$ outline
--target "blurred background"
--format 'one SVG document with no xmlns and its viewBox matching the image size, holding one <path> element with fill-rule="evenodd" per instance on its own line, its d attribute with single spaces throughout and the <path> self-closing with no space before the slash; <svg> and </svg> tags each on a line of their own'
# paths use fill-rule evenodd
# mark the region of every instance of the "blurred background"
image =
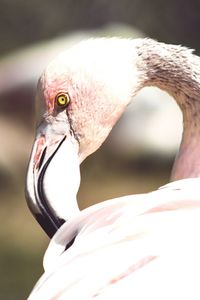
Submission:
<svg viewBox="0 0 200 300">
<path fill-rule="evenodd" d="M 93 36 L 151 37 L 169 43 L 182 44 L 200 51 L 199 29 L 200 25 L 200 1 L 162 0 L 81 0 L 45 0 L 41 1 L 37 0 L 0 0 L 0 136 L 1 140 L 0 151 L 0 299 L 9 300 L 25 299 L 42 272 L 42 258 L 49 241 L 29 212 L 24 197 L 24 185 L 26 169 L 34 134 L 34 96 L 37 79 L 45 65 L 59 52 L 80 40 Z M 82 173 L 81 187 L 78 196 L 81 208 L 88 206 L 93 203 L 126 194 L 146 192 L 156 188 L 168 181 L 173 159 L 181 137 L 181 115 L 174 101 L 165 93 L 156 89 L 149 88 L 141 91 L 115 128 L 109 138 L 99 151 L 86 160 L 81 167 Z"/>
</svg>

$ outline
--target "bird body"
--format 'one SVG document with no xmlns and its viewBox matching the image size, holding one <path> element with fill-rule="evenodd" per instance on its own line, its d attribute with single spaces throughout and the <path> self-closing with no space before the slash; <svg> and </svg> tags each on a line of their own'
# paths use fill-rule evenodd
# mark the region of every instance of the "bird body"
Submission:
<svg viewBox="0 0 200 300">
<path fill-rule="evenodd" d="M 80 43 L 58 57 L 48 65 L 39 81 L 37 98 L 40 106 L 41 121 L 38 126 L 27 175 L 26 195 L 29 207 L 42 227 L 52 239 L 44 259 L 44 274 L 35 287 L 29 299 L 113 299 L 134 299 L 199 299 L 200 291 L 198 282 L 200 266 L 199 250 L 200 246 L 200 211 L 199 176 L 200 172 L 199 153 L 199 125 L 200 59 L 186 48 L 157 42 L 149 39 L 128 40 L 124 39 L 96 39 Z M 128 196 L 110 200 L 90 207 L 80 212 L 77 205 L 76 196 L 80 182 L 80 174 L 79 165 L 86 157 L 99 148 L 133 97 L 142 87 L 153 85 L 165 90 L 174 97 L 183 113 L 183 133 L 181 145 L 172 172 L 172 180 L 177 180 L 152 193 Z"/>
<path fill-rule="evenodd" d="M 199 257 L 200 245 L 200 237 L 199 233 L 200 223 L 200 193 L 198 193 L 200 178 L 178 180 L 151 193 L 127 196 L 106 201 L 88 208 L 70 222 L 66 223 L 60 228 L 51 241 L 44 258 L 44 266 L 45 272 L 33 291 L 30 299 L 68 299 L 75 300 L 78 296 L 82 299 L 119 299 L 123 298 L 128 299 L 174 299 L 199 299 L 200 295 L 199 283 L 200 273 L 200 261 Z M 76 236 L 75 241 L 69 249 L 65 251 L 66 245 Z"/>
</svg>

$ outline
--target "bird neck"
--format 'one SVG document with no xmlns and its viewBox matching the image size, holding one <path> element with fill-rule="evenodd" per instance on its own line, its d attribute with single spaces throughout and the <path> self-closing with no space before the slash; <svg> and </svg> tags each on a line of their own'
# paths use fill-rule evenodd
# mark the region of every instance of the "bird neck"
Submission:
<svg viewBox="0 0 200 300">
<path fill-rule="evenodd" d="M 143 81 L 142 86 L 155 86 L 169 93 L 175 99 L 183 114 L 183 131 L 181 145 L 174 164 L 172 172 L 172 180 L 174 180 L 191 177 L 200 177 L 200 160 L 199 156 L 200 152 L 200 101 L 199 97 L 200 93 L 200 58 L 192 53 L 192 51 L 186 48 L 180 46 L 163 44 L 152 40 L 144 39 L 138 47 L 139 66 L 139 70 L 145 70 L 141 77 Z"/>
</svg>

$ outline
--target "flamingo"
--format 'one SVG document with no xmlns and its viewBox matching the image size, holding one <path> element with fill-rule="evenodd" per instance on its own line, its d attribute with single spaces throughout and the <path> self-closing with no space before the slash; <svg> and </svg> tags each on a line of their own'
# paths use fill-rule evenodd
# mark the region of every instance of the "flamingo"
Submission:
<svg viewBox="0 0 200 300">
<path fill-rule="evenodd" d="M 150 39 L 97 38 L 81 42 L 59 55 L 47 66 L 39 80 L 37 92 L 38 122 L 35 140 L 28 168 L 26 186 L 26 196 L 29 207 L 37 220 L 51 239 L 50 244 L 44 257 L 44 273 L 29 296 L 29 300 L 42 299 L 68 299 L 72 300 L 107 299 L 191 299 L 200 300 L 200 181 L 199 177 L 200 173 L 200 124 L 199 120 L 200 104 L 200 58 L 192 53 L 190 49 L 176 45 L 170 45 Z M 79 165 L 84 159 L 99 148 L 127 106 L 141 88 L 146 86 L 155 86 L 166 91 L 173 96 L 182 111 L 183 117 L 183 133 L 180 148 L 172 170 L 171 182 L 155 191 L 146 194 L 130 195 L 105 201 L 80 211 L 77 204 L 76 196 L 80 183 L 80 174 Z"/>
</svg>

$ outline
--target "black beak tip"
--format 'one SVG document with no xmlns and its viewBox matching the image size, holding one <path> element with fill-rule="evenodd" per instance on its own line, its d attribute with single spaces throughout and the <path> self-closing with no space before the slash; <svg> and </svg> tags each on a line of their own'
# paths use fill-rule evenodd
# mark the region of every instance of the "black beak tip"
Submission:
<svg viewBox="0 0 200 300">
<path fill-rule="evenodd" d="M 41 214 L 39 213 L 38 213 L 34 215 L 35 218 L 40 225 L 49 237 L 50 238 L 52 238 L 58 229 L 59 228 L 57 228 L 51 223 L 50 223 L 48 219 Z M 59 222 L 60 226 L 65 223 L 65 220 L 61 219 L 59 219 Z"/>
</svg>

